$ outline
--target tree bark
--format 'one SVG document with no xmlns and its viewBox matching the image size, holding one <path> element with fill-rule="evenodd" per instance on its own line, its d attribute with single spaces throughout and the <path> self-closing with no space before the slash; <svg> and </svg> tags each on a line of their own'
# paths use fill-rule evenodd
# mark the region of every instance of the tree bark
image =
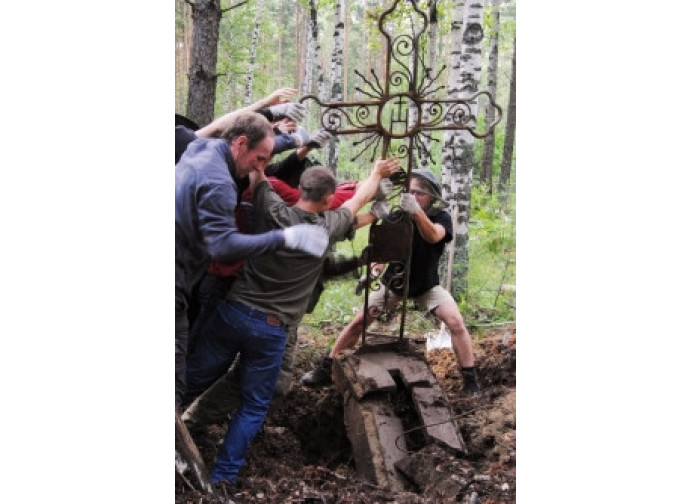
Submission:
<svg viewBox="0 0 690 504">
<path fill-rule="evenodd" d="M 499 0 L 492 0 L 492 27 L 490 39 L 489 56 L 489 61 L 487 73 L 487 90 L 492 96 L 496 97 L 497 81 L 498 55 L 498 40 L 500 24 L 499 4 Z M 482 169 L 479 180 L 487 186 L 490 195 L 493 191 L 493 163 L 495 143 L 495 137 L 493 129 L 484 140 L 483 147 Z M 486 124 L 490 124 L 494 121 L 495 115 L 495 108 L 488 102 L 485 109 L 485 116 Z"/>
<path fill-rule="evenodd" d="M 474 138 L 468 131 L 460 131 L 447 131 L 444 136 L 443 175 L 443 189 L 447 194 L 451 207 L 457 206 L 457 218 L 454 224 L 454 243 L 455 253 L 451 293 L 456 298 L 467 291 L 467 272 L 469 264 L 469 225 L 471 192 L 474 167 Z M 481 73 L 481 49 L 483 37 L 482 21 L 483 9 L 483 0 L 468 3 L 464 10 L 462 35 L 460 47 L 457 39 L 453 39 L 454 49 L 451 53 L 451 71 L 450 94 L 457 98 L 464 98 L 477 91 Z M 453 28 L 457 23 L 458 11 L 462 2 L 455 1 Z M 470 115 L 477 117 L 477 102 L 470 105 Z"/>
<path fill-rule="evenodd" d="M 340 102 L 343 100 L 343 68 L 344 16 L 344 0 L 336 0 L 335 4 L 334 19 L 334 47 L 331 59 L 331 101 Z M 333 174 L 337 176 L 338 152 L 339 143 L 338 136 L 334 135 L 328 145 L 328 166 L 332 170 Z"/>
<path fill-rule="evenodd" d="M 498 190 L 505 200 L 507 188 L 510 179 L 514 146 L 516 123 L 516 41 L 514 37 L 513 45 L 512 66 L 509 100 L 506 123 L 503 155 L 498 185 Z"/>
<path fill-rule="evenodd" d="M 244 97 L 244 105 L 247 106 L 252 103 L 252 87 L 256 62 L 256 55 L 257 51 L 260 27 L 261 15 L 263 0 L 257 0 L 255 11 L 254 27 L 252 35 L 249 64 L 247 73 Z"/>
<path fill-rule="evenodd" d="M 438 39 L 438 23 L 437 0 L 431 0 L 429 3 L 428 60 L 426 66 L 433 73 L 436 68 L 436 62 Z M 429 169 L 431 165 L 430 153 L 433 145 L 431 131 L 428 136 L 422 136 L 421 141 L 424 147 L 422 156 L 420 158 L 419 164 L 421 168 Z M 422 113 L 423 118 L 425 122 L 429 120 L 428 108 L 425 108 Z"/>
<path fill-rule="evenodd" d="M 221 15 L 220 0 L 196 0 L 192 6 L 193 29 L 187 105 L 187 116 L 201 126 L 208 124 L 213 120 L 214 115 L 215 93 L 217 76 L 216 70 L 219 27 Z"/>
</svg>

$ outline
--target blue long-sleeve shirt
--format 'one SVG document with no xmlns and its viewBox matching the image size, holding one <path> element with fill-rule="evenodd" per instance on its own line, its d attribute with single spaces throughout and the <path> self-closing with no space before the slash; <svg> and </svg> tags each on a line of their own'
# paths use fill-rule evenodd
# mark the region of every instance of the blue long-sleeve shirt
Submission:
<svg viewBox="0 0 690 504">
<path fill-rule="evenodd" d="M 197 283 L 212 260 L 230 262 L 269 252 L 284 245 L 284 237 L 282 229 L 254 235 L 241 234 L 236 228 L 234 215 L 238 199 L 237 184 L 233 177 L 235 166 L 226 141 L 221 139 L 197 139 L 190 143 L 175 167 L 175 295 L 176 312 L 187 308 L 193 286 Z"/>
</svg>

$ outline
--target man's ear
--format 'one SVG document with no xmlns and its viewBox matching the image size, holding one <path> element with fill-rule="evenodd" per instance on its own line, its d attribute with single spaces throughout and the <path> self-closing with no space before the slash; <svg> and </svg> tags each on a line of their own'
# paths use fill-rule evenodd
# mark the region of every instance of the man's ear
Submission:
<svg viewBox="0 0 690 504">
<path fill-rule="evenodd" d="M 248 137 L 245 135 L 240 135 L 234 139 L 230 145 L 230 149 L 233 154 L 233 155 L 237 155 L 241 146 L 246 145 L 248 141 Z"/>
<path fill-rule="evenodd" d="M 331 208 L 330 207 L 335 197 L 335 194 L 333 193 L 325 197 L 325 203 L 327 208 Z"/>
</svg>

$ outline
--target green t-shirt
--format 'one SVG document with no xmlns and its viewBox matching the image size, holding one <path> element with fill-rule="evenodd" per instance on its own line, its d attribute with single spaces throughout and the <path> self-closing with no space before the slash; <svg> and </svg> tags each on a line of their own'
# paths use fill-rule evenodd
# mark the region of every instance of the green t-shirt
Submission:
<svg viewBox="0 0 690 504">
<path fill-rule="evenodd" d="M 289 325 L 298 324 L 306 311 L 311 293 L 315 287 L 321 273 L 325 257 L 317 258 L 300 251 L 282 248 L 270 253 L 245 259 L 243 274 L 234 283 L 226 298 L 241 302 L 263 312 L 277 315 L 283 323 Z M 255 187 L 253 199 L 255 233 L 262 233 L 272 229 L 279 229 L 302 223 L 319 224 L 328 230 L 330 246 L 345 238 L 352 221 L 351 211 L 345 207 L 326 211 L 319 214 L 308 212 L 296 207 L 287 205 L 275 192 L 266 181 Z"/>
</svg>

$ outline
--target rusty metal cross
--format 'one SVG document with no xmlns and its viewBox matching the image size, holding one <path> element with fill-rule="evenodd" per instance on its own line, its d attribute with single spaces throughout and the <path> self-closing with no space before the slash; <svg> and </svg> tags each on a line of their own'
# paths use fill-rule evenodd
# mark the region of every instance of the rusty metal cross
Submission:
<svg viewBox="0 0 690 504">
<path fill-rule="evenodd" d="M 355 73 L 366 85 L 355 89 L 372 100 L 343 102 L 323 102 L 314 95 L 306 95 L 299 100 L 304 103 L 311 101 L 318 105 L 321 126 L 333 135 L 361 135 L 353 144 L 358 150 L 352 158 L 352 162 L 367 151 L 371 151 L 371 162 L 378 156 L 383 158 L 393 156 L 398 157 L 405 173 L 398 181 L 408 192 L 410 173 L 414 165 L 414 154 L 431 159 L 431 150 L 428 146 L 432 138 L 431 132 L 437 130 L 466 130 L 476 138 L 485 138 L 501 119 L 503 113 L 490 94 L 484 90 L 462 98 L 439 98 L 435 96 L 446 86 L 436 84 L 439 77 L 446 68 L 445 64 L 434 76 L 431 69 L 424 66 L 424 56 L 420 51 L 420 40 L 429 25 L 426 13 L 419 9 L 415 0 L 401 7 L 405 16 L 392 16 L 401 0 L 395 0 L 390 8 L 379 16 L 378 26 L 386 42 L 386 53 L 384 78 L 380 80 L 372 68 L 370 80 L 356 69 Z M 369 276 L 371 262 L 399 262 L 403 265 L 389 284 L 396 283 L 403 288 L 402 311 L 399 338 L 403 338 L 408 288 L 409 267 L 412 241 L 412 221 L 402 213 L 398 220 L 371 226 L 369 244 L 364 251 Z M 480 131 L 472 107 L 482 95 L 486 96 L 491 106 L 495 108 L 494 121 Z M 368 308 L 369 285 L 365 291 L 365 326 L 361 343 L 365 345 L 366 317 L 370 314 Z M 413 33 L 391 34 L 408 25 Z"/>
</svg>

